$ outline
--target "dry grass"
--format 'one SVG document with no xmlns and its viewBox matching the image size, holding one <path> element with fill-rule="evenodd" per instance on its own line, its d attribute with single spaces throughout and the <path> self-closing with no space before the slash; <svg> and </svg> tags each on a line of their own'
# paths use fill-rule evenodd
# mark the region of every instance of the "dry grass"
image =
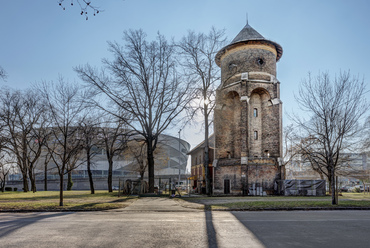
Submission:
<svg viewBox="0 0 370 248">
<path fill-rule="evenodd" d="M 88 211 L 95 210 L 93 211 L 121 208 L 127 206 L 135 198 L 131 197 L 118 197 L 117 192 L 109 193 L 105 191 L 96 191 L 95 194 L 91 194 L 90 191 L 64 191 L 64 207 L 59 207 L 59 191 L 41 191 L 36 193 L 28 192 L 27 193 L 21 192 L 8 192 L 0 193 L 0 211 L 10 211 L 8 210 L 17 211 Z"/>
</svg>

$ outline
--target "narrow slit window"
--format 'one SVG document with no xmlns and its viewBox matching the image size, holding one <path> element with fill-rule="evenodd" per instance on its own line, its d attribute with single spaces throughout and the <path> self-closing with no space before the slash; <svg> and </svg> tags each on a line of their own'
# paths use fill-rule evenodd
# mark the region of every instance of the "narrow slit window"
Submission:
<svg viewBox="0 0 370 248">
<path fill-rule="evenodd" d="M 254 117 L 258 117 L 258 109 L 256 108 L 255 107 L 253 113 Z"/>
<path fill-rule="evenodd" d="M 254 131 L 254 139 L 257 140 L 258 140 L 258 131 Z"/>
</svg>

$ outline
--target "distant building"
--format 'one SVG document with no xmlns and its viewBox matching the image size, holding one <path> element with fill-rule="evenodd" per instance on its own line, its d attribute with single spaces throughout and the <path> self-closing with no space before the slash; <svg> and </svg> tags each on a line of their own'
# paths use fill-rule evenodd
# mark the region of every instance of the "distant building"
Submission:
<svg viewBox="0 0 370 248">
<path fill-rule="evenodd" d="M 173 178 L 173 181 L 178 181 L 179 175 L 182 175 L 181 180 L 185 180 L 188 175 L 185 176 L 188 157 L 188 152 L 190 148 L 190 144 L 182 139 L 168 135 L 163 134 L 158 137 L 158 147 L 155 156 L 155 172 L 156 184 L 158 184 L 158 178 L 165 179 Z M 139 172 L 137 162 L 128 154 L 127 150 L 114 157 L 113 170 L 113 177 L 114 185 L 118 185 L 118 179 L 139 179 Z M 105 152 L 104 145 L 93 148 L 95 154 L 92 160 L 92 173 L 95 183 L 96 189 L 107 189 L 108 163 Z M 72 178 L 74 182 L 73 189 L 89 189 L 87 166 L 83 150 L 79 159 L 75 163 L 80 165 L 72 171 Z M 56 166 L 52 160 L 48 164 L 47 177 L 49 190 L 58 190 L 59 178 Z M 44 182 L 44 157 L 42 154 L 35 168 L 36 181 L 38 190 L 42 190 Z M 22 188 L 22 174 L 11 174 L 9 178 L 10 183 L 20 189 Z M 147 168 L 144 175 L 144 180 L 147 180 Z"/>
<path fill-rule="evenodd" d="M 191 157 L 191 185 L 194 193 L 205 193 L 205 189 L 206 185 L 205 178 L 204 155 L 204 141 L 198 145 L 190 151 L 188 153 Z M 212 165 L 214 158 L 214 138 L 214 134 L 212 134 L 209 138 L 209 164 L 208 166 L 209 170 L 210 178 L 213 178 L 213 169 Z"/>
</svg>

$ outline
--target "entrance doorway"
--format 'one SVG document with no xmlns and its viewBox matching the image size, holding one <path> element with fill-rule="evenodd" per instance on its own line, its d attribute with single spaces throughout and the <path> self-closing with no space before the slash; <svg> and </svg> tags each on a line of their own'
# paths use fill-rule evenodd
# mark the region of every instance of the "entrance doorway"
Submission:
<svg viewBox="0 0 370 248">
<path fill-rule="evenodd" d="M 230 180 L 228 179 L 224 179 L 224 194 L 230 194 Z"/>
</svg>

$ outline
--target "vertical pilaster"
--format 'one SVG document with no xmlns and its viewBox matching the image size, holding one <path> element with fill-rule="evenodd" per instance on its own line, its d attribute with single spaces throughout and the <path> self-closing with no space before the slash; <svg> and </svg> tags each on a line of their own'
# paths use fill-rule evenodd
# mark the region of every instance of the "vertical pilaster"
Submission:
<svg viewBox="0 0 370 248">
<path fill-rule="evenodd" d="M 243 160 L 248 157 L 248 111 L 248 107 L 249 97 L 247 96 L 242 96 L 241 99 L 241 121 L 240 125 L 241 141 L 241 152 L 242 164 L 247 164 Z"/>
</svg>

